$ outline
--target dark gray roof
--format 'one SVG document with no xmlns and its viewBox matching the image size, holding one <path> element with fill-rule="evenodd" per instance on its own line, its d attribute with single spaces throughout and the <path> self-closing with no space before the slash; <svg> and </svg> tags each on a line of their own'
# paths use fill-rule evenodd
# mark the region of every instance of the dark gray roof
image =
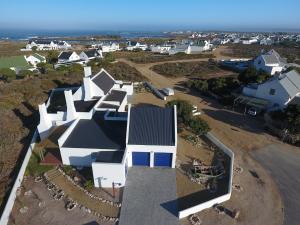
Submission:
<svg viewBox="0 0 300 225">
<path fill-rule="evenodd" d="M 300 96 L 297 96 L 293 98 L 289 103 L 289 105 L 293 105 L 292 104 L 296 105 L 300 105 Z"/>
<path fill-rule="evenodd" d="M 106 97 L 104 100 L 105 101 L 116 101 L 121 103 L 124 99 L 125 98 L 127 93 L 125 92 L 127 91 L 112 90 Z"/>
<path fill-rule="evenodd" d="M 96 57 L 100 55 L 96 49 L 93 49 L 85 51 L 84 52 L 89 58 L 94 57 Z"/>
<path fill-rule="evenodd" d="M 118 151 L 101 151 L 93 154 L 93 157 L 95 157 L 95 162 L 110 163 L 121 163 L 124 155 L 124 151 L 122 150 Z"/>
<path fill-rule="evenodd" d="M 74 52 L 62 52 L 59 56 L 58 58 L 61 59 L 69 59 L 70 57 L 73 53 Z"/>
<path fill-rule="evenodd" d="M 52 40 L 38 39 L 32 39 L 34 40 L 30 40 L 29 43 L 31 44 L 33 42 L 37 44 L 50 44 Z"/>
<path fill-rule="evenodd" d="M 74 101 L 74 105 L 77 112 L 89 112 L 94 106 L 97 102 L 97 100 L 85 101 L 81 100 L 79 101 Z"/>
<path fill-rule="evenodd" d="M 107 103 L 102 103 L 96 108 L 101 109 L 113 109 L 117 110 L 119 107 L 119 106 Z"/>
<path fill-rule="evenodd" d="M 104 93 L 105 94 L 107 94 L 110 89 L 112 88 L 115 83 L 115 81 L 104 71 L 103 71 L 98 75 L 94 76 L 92 80 Z"/>
<path fill-rule="evenodd" d="M 75 127 L 63 145 L 63 147 L 74 148 L 82 148 L 105 149 L 125 149 L 126 143 L 126 131 L 127 121 L 114 121 L 104 120 L 104 116 L 105 112 L 96 112 L 91 120 L 81 119 Z"/>
<path fill-rule="evenodd" d="M 129 134 L 128 144 L 145 145 L 163 145 L 167 146 L 171 145 L 175 145 L 175 137 L 174 108 L 163 108 L 156 106 L 146 105 L 140 106 L 132 107 L 130 111 L 130 115 Z"/>
<path fill-rule="evenodd" d="M 54 88 L 52 95 L 50 97 L 50 103 L 48 107 L 47 108 L 47 112 L 50 113 L 56 113 L 59 111 L 66 111 L 66 104 L 64 92 L 64 89 L 59 90 L 55 90 Z M 77 88 L 72 88 L 72 92 L 73 94 L 77 91 L 79 87 L 75 87 Z"/>
</svg>

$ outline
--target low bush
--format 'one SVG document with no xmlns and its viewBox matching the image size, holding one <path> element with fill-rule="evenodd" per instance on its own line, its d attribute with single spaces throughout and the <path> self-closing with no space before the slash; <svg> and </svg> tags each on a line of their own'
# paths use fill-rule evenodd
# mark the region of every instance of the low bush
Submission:
<svg viewBox="0 0 300 225">
<path fill-rule="evenodd" d="M 39 155 L 38 157 L 37 153 L 33 152 L 26 169 L 25 173 L 26 175 L 37 176 L 42 175 L 46 172 L 54 168 L 53 167 L 53 166 L 44 165 L 40 165 L 39 160 L 40 162 Z"/>
<path fill-rule="evenodd" d="M 92 180 L 88 180 L 84 183 L 84 187 L 88 190 L 91 190 L 94 186 L 94 184 Z"/>
<path fill-rule="evenodd" d="M 200 117 L 196 117 L 189 120 L 189 126 L 193 133 L 195 133 L 197 135 L 203 135 L 209 132 L 210 130 L 210 128 L 207 122 L 201 118 Z"/>
</svg>

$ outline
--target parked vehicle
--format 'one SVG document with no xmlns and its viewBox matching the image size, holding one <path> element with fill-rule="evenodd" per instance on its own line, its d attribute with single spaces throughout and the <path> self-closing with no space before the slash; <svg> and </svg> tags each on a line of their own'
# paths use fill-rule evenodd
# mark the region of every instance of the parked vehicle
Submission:
<svg viewBox="0 0 300 225">
<path fill-rule="evenodd" d="M 174 95 L 174 90 L 170 88 L 163 88 L 162 91 L 166 96 L 169 96 Z"/>
<path fill-rule="evenodd" d="M 251 108 L 248 110 L 248 114 L 254 116 L 258 115 L 257 114 L 257 110 L 255 108 Z"/>
</svg>

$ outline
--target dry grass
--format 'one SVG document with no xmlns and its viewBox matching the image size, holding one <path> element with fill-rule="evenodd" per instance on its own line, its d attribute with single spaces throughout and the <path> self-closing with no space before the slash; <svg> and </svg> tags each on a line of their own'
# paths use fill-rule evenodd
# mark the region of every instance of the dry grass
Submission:
<svg viewBox="0 0 300 225">
<path fill-rule="evenodd" d="M 0 57 L 10 56 L 21 55 L 25 55 L 26 52 L 21 52 L 20 49 L 26 46 L 26 42 L 22 42 L 4 41 L 0 41 Z"/>
</svg>

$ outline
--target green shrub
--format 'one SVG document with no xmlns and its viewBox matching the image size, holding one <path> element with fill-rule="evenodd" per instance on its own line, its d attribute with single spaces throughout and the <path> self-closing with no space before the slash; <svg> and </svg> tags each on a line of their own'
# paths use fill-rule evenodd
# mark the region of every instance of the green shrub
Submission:
<svg viewBox="0 0 300 225">
<path fill-rule="evenodd" d="M 53 166 L 44 165 L 40 165 L 39 160 L 40 162 L 39 155 L 38 157 L 37 153 L 33 152 L 26 169 L 25 174 L 27 175 L 36 176 L 41 175 L 50 170 L 53 169 Z"/>
<path fill-rule="evenodd" d="M 18 73 L 17 77 L 20 78 L 25 78 L 32 77 L 34 74 L 35 73 L 29 70 L 22 70 Z"/>
<path fill-rule="evenodd" d="M 11 82 L 11 81 L 16 79 L 16 75 L 15 71 L 12 70 L 8 68 L 4 68 L 0 69 L 0 80 L 6 81 L 7 82 Z"/>
<path fill-rule="evenodd" d="M 92 180 L 88 180 L 84 183 L 84 187 L 88 190 L 91 190 L 94 186 L 94 184 Z"/>
<path fill-rule="evenodd" d="M 109 52 L 105 54 L 104 58 L 105 62 L 114 62 L 115 60 L 115 58 L 113 54 Z"/>
<path fill-rule="evenodd" d="M 197 135 L 203 135 L 210 131 L 210 127 L 209 127 L 208 123 L 201 118 L 200 117 L 196 117 L 189 120 L 189 126 L 193 133 L 195 133 Z"/>
<path fill-rule="evenodd" d="M 176 105 L 177 109 L 177 118 L 179 123 L 183 123 L 187 124 L 188 122 L 192 117 L 192 112 L 193 108 L 191 104 L 187 101 L 183 100 L 173 100 L 169 102 L 165 105 L 168 107 Z"/>
</svg>

